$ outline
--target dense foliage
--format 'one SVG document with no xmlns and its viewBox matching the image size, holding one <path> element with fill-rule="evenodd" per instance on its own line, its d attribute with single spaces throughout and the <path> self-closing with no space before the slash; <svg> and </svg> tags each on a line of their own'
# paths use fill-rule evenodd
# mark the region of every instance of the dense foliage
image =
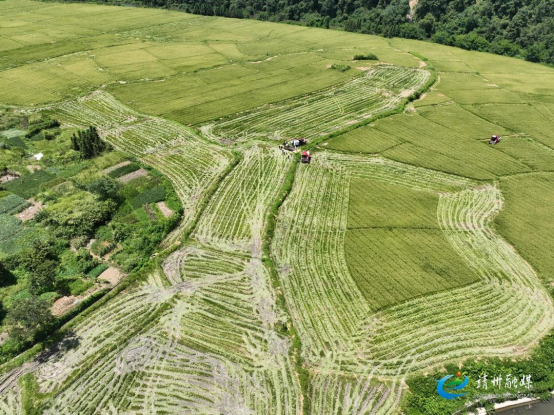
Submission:
<svg viewBox="0 0 554 415">
<path fill-rule="evenodd" d="M 83 131 L 79 131 L 71 137 L 72 148 L 80 153 L 80 157 L 83 159 L 87 159 L 92 158 L 100 154 L 107 148 L 107 144 L 100 138 L 96 129 L 92 126 L 88 129 Z"/>
<path fill-rule="evenodd" d="M 29 296 L 31 297 L 19 299 L 13 303 L 6 316 L 6 322 L 7 330 L 11 338 L 20 342 L 31 340 L 36 336 L 46 330 L 53 323 L 53 318 L 50 312 L 50 304 L 47 300 L 33 296 Z"/>
<path fill-rule="evenodd" d="M 531 61 L 554 64 L 554 4 L 549 0 L 484 0 L 479 2 L 467 0 L 420 0 L 414 10 L 410 10 L 408 0 L 244 0 L 102 0 L 103 3 L 123 3 L 142 4 L 152 7 L 178 8 L 195 14 L 277 21 L 299 21 L 310 26 L 343 28 L 348 31 L 416 39 L 429 38 L 435 42 L 460 47 L 466 49 L 484 51 L 511 56 L 521 56 Z"/>
<path fill-rule="evenodd" d="M 53 324 L 50 309 L 54 301 L 63 296 L 81 296 L 86 299 L 93 297 L 105 287 L 105 283 L 96 279 L 111 266 L 128 273 L 144 263 L 161 240 L 175 225 L 179 218 L 181 210 L 177 196 L 169 182 L 155 171 L 143 169 L 143 176 L 120 183 L 116 177 L 143 167 L 126 159 L 125 155 L 112 151 L 93 127 L 81 131 L 74 128 L 62 130 L 58 121 L 45 113 L 24 114 L 14 109 L 0 111 L 0 130 L 6 138 L 18 138 L 24 145 L 15 147 L 10 140 L 0 150 L 1 172 L 11 178 L 0 186 L 0 317 L 0 332 L 5 332 L 10 336 L 0 347 L 0 360 L 7 359 L 35 341 L 42 339 L 61 322 L 58 310 Z M 163 212 L 155 205 L 163 201 L 168 211 Z M 31 155 L 42 154 L 40 158 L 29 161 Z M 112 178 L 109 171 L 118 173 Z"/>
</svg>

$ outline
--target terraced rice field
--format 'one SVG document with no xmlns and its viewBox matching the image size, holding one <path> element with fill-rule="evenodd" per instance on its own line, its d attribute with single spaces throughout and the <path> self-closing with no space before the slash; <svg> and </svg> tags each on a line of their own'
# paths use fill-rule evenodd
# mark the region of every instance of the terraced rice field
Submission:
<svg viewBox="0 0 554 415">
<path fill-rule="evenodd" d="M 216 414 L 224 410 L 284 413 L 294 413 L 299 403 L 298 386 L 288 352 L 291 341 L 275 332 L 274 327 L 280 316 L 271 304 L 274 295 L 270 287 L 265 285 L 266 272 L 260 261 L 243 259 L 194 247 L 188 247 L 170 256 L 159 271 L 153 273 L 149 280 L 119 296 L 74 329 L 79 339 L 78 347 L 53 355 L 36 373 L 36 378 L 43 391 L 55 391 L 46 408 L 47 414 L 95 412 L 117 414 L 124 409 L 136 413 L 188 411 L 199 413 Z M 80 374 L 67 383 L 68 375 Z"/>
<path fill-rule="evenodd" d="M 372 367 L 374 374 L 401 381 L 402 374 L 437 364 L 446 359 L 459 359 L 480 353 L 506 355 L 522 353 L 554 325 L 552 301 L 531 267 L 517 254 L 515 250 L 491 230 L 490 222 L 503 206 L 497 186 L 481 185 L 452 176 L 390 162 L 376 157 L 318 154 L 318 161 L 307 168 L 299 168 L 295 183 L 299 183 L 284 204 L 273 245 L 280 278 L 291 314 L 304 345 L 304 358 L 321 371 L 338 374 L 363 374 L 366 367 Z M 349 245 L 347 227 L 348 186 L 344 186 L 351 178 L 360 176 L 395 183 L 423 192 L 434 192 L 440 197 L 436 214 L 442 235 L 449 241 L 451 261 L 462 261 L 476 276 L 460 287 L 413 299 L 404 297 L 398 283 L 390 283 L 387 287 L 393 288 L 388 295 L 376 288 L 380 282 L 371 269 L 375 264 L 368 263 L 369 278 L 365 283 L 374 285 L 363 291 L 356 286 L 356 275 L 350 273 L 344 246 L 359 252 L 372 248 L 370 244 Z M 417 289 L 433 281 L 428 279 L 418 283 L 411 294 L 417 296 Z M 410 251 L 403 251 L 397 259 L 410 260 Z M 377 311 L 384 302 L 394 306 Z M 378 247 L 384 242 L 377 237 L 374 242 Z M 413 258 L 420 258 L 420 251 L 415 251 Z M 454 304 L 464 304 L 463 310 L 458 309 Z M 390 271 L 384 275 L 403 275 Z"/>
<path fill-rule="evenodd" d="M 266 218 L 267 210 L 276 196 L 283 183 L 285 175 L 291 163 L 291 159 L 286 157 L 275 147 L 270 148 L 255 146 L 245 150 L 244 154 L 240 163 L 223 181 L 201 217 L 193 237 L 204 244 L 210 245 L 225 251 L 245 252 L 259 258 L 261 253 L 263 225 Z"/>
<path fill-rule="evenodd" d="M 276 103 L 263 106 L 202 127 L 202 131 L 212 139 L 231 139 L 235 141 L 244 141 L 255 138 L 282 140 L 298 137 L 312 139 L 341 129 L 397 107 L 401 101 L 422 87 L 428 80 L 431 74 L 427 71 L 411 69 L 387 65 L 374 67 L 361 76 L 348 81 L 341 85 L 334 86 L 311 94 Z"/>
<path fill-rule="evenodd" d="M 179 226 L 165 242 L 171 243 L 175 241 L 189 228 L 208 189 L 225 170 L 232 159 L 230 151 L 203 141 L 194 131 L 175 123 L 158 118 L 146 116 L 128 108 L 107 93 L 98 91 L 80 99 L 68 101 L 52 108 L 55 114 L 65 125 L 81 127 L 92 125 L 98 128 L 102 136 L 115 147 L 138 158 L 143 162 L 156 168 L 172 181 L 184 209 L 183 218 Z"/>
<path fill-rule="evenodd" d="M 552 154 L 553 107 L 548 101 L 552 70 L 513 59 L 514 74 L 506 73 L 505 59 L 423 43 L 284 25 L 196 16 L 166 11 L 6 0 L 0 4 L 18 25 L 0 28 L 0 48 L 10 59 L 0 59 L 0 79 L 7 81 L 0 98 L 2 104 L 45 105 L 67 127 L 96 126 L 110 144 L 168 176 L 185 207 L 182 222 L 160 247 L 160 255 L 129 286 L 72 322 L 63 341 L 20 366 L 0 371 L 0 413 L 22 414 L 22 404 L 36 403 L 45 414 L 149 414 L 174 413 L 227 414 L 399 414 L 407 375 L 471 357 L 524 355 L 554 327 L 554 305 L 534 267 L 546 281 L 552 263 L 523 231 L 550 217 Z M 318 145 L 309 166 L 276 150 L 277 141 L 299 136 L 313 140 L 393 110 L 432 77 L 412 53 L 422 53 L 439 72 L 439 84 L 399 115 L 384 118 Z M 382 61 L 363 72 L 326 69 L 333 62 L 350 64 L 353 53 L 375 51 Z M 22 197 L 0 202 L 6 233 L 19 230 L 10 215 L 26 204 Z M 492 131 L 504 135 L 503 146 L 489 147 L 485 141 Z M 36 7 L 44 20 L 38 25 L 21 7 Z M 29 397 L 25 379 L 36 381 L 40 394 Z M 56 17 L 64 15 L 72 29 L 57 30 Z M 536 239 L 546 245 L 550 228 L 544 225 Z M 539 91 L 517 77 L 543 81 Z M 52 56 L 52 43 L 42 45 L 46 36 L 63 54 Z M 30 33 L 21 38 L 19 25 Z M 537 199 L 545 208 L 532 206 Z"/>
</svg>

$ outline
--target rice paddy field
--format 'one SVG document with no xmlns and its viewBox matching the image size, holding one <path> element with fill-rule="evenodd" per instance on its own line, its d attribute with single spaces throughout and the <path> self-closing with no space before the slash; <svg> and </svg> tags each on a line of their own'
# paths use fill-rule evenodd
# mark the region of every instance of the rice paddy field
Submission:
<svg viewBox="0 0 554 415">
<path fill-rule="evenodd" d="M 159 247 L 159 255 L 125 284 L 66 324 L 60 343 L 0 367 L 0 413 L 91 414 L 400 414 L 407 393 L 406 377 L 473 358 L 527 356 L 554 327 L 551 205 L 554 195 L 554 69 L 513 59 L 426 43 L 281 24 L 190 15 L 168 10 L 17 0 L 0 0 L 0 106 L 26 111 L 47 111 L 66 128 L 95 126 L 108 143 L 168 177 L 184 208 L 180 223 Z M 13 215 L 29 203 L 24 196 L 0 198 L 0 241 L 8 238 L 22 226 Z M 285 139 L 307 137 L 313 162 L 301 165 L 298 154 L 282 152 L 277 146 Z M 357 53 L 375 53 L 380 61 L 351 61 Z M 487 144 L 492 133 L 503 137 L 497 146 Z M 333 63 L 352 67 L 343 72 L 332 69 Z M 14 141 L 14 131 L 5 131 L 0 136 Z"/>
</svg>

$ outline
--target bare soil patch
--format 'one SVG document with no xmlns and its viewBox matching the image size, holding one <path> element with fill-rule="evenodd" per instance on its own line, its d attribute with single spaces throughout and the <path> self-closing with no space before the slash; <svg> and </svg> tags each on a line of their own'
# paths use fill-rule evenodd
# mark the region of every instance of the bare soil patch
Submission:
<svg viewBox="0 0 554 415">
<path fill-rule="evenodd" d="M 117 268 L 114 267 L 110 267 L 103 272 L 103 273 L 98 276 L 98 280 L 103 280 L 109 282 L 109 283 L 114 286 L 118 284 L 124 276 Z"/>
<path fill-rule="evenodd" d="M 158 202 L 156 205 L 161 212 L 162 212 L 163 216 L 167 218 L 171 217 L 174 213 L 174 211 L 169 208 L 164 201 L 160 201 L 162 202 Z"/>
<path fill-rule="evenodd" d="M 369 67 L 356 67 L 355 69 L 362 71 L 367 71 L 373 68 Z"/>
<path fill-rule="evenodd" d="M 40 210 L 42 210 L 43 206 L 40 202 L 38 202 L 33 199 L 29 199 L 28 202 L 32 204 L 32 205 L 16 215 L 15 216 L 24 222 L 33 219 Z"/>
<path fill-rule="evenodd" d="M 8 173 L 0 176 L 0 183 L 5 183 L 18 178 L 21 177 L 17 174 L 13 173 Z"/>
<path fill-rule="evenodd" d="M 64 314 L 76 305 L 81 299 L 75 296 L 65 296 L 55 301 L 51 308 L 51 313 L 55 316 L 59 316 Z"/>
<path fill-rule="evenodd" d="M 148 175 L 148 171 L 143 168 L 140 169 L 122 176 L 117 179 L 118 181 L 122 183 L 126 183 L 134 179 L 139 177 Z"/>
</svg>

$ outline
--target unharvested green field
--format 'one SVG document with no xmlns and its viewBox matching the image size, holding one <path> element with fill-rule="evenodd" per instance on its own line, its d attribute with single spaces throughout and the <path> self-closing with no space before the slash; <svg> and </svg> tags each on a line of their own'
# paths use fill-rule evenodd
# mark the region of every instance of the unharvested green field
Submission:
<svg viewBox="0 0 554 415">
<path fill-rule="evenodd" d="M 473 357 L 526 355 L 554 326 L 554 306 L 546 285 L 553 281 L 551 206 L 554 164 L 554 69 L 523 61 L 420 42 L 253 21 L 196 16 L 165 10 L 13 0 L 0 1 L 0 105 L 45 107 L 65 128 L 94 126 L 112 146 L 155 168 L 170 179 L 184 209 L 181 225 L 160 245 L 158 257 L 130 285 L 70 323 L 67 331 L 78 340 L 24 366 L 0 368 L 0 412 L 14 414 L 33 405 L 48 414 L 238 413 L 273 414 L 397 414 L 403 402 L 406 376 Z M 282 155 L 271 138 L 309 137 L 311 141 L 331 133 L 335 136 L 312 149 L 312 164 L 297 164 L 297 156 Z M 10 189 L 16 196 L 0 203 L 1 239 L 24 234 L 10 213 L 24 206 L 25 191 L 36 183 Z M 437 81 L 424 95 L 404 108 L 397 108 L 436 74 Z M 355 53 L 375 53 L 380 61 L 351 62 Z M 12 146 L 26 145 L 15 130 L 3 134 Z M 494 148 L 486 143 L 492 133 L 504 136 Z M 398 113 L 354 128 L 390 110 Z M 331 64 L 352 66 L 345 73 L 330 68 Z M 131 165 L 111 173 L 116 176 L 137 168 Z M 145 198 L 158 200 L 154 188 Z"/>
<path fill-rule="evenodd" d="M 534 174 L 508 177 L 501 180 L 500 187 L 504 196 L 506 206 L 495 221 L 499 233 L 515 246 L 522 256 L 527 259 L 540 276 L 547 282 L 552 282 L 554 275 L 554 265 L 549 254 L 553 251 L 554 237 L 554 224 L 551 206 L 554 195 L 554 173 L 538 173 Z"/>
<path fill-rule="evenodd" d="M 327 147 L 343 151 L 378 153 L 395 160 L 478 179 L 490 179 L 510 174 L 553 169 L 552 150 L 554 146 L 554 119 L 552 110 L 554 103 L 554 81 L 552 69 L 502 57 L 496 57 L 439 46 L 423 44 L 417 46 L 417 51 L 428 59 L 427 63 L 439 70 L 439 82 L 420 100 L 415 103 L 413 112 L 377 121 L 373 124 L 332 139 Z M 506 137 L 505 145 L 488 148 L 487 140 L 493 133 Z M 409 41 L 396 39 L 391 43 L 404 51 L 414 47 Z"/>
<path fill-rule="evenodd" d="M 416 68 L 419 61 L 408 53 L 392 48 L 384 39 L 283 25 L 277 26 L 267 23 L 194 16 L 172 12 L 134 8 L 118 8 L 89 5 L 45 3 L 37 4 L 24 0 L 5 2 L 2 7 L 8 21 L 0 29 L 1 72 L 0 77 L 3 86 L 0 96 L 0 102 L 21 105 L 40 104 L 84 94 L 104 85 L 125 103 L 143 112 L 168 117 L 182 122 L 195 124 L 271 102 L 275 102 L 328 87 L 350 78 L 354 69 L 345 73 L 326 68 L 333 63 L 347 63 L 355 53 L 379 48 L 381 61 Z"/>
<path fill-rule="evenodd" d="M 435 292 L 456 288 L 477 281 L 477 275 L 472 272 L 461 258 L 452 254 L 448 240 L 437 230 L 407 229 L 359 229 L 347 231 L 345 242 L 346 259 L 355 282 L 366 299 L 376 308 L 381 308 L 416 297 Z"/>
<path fill-rule="evenodd" d="M 398 228 L 439 229 L 436 212 L 439 200 L 438 195 L 428 192 L 416 191 L 402 186 L 371 179 L 361 178 L 352 178 L 350 186 L 350 194 L 348 212 L 348 229 L 365 228 Z"/>
</svg>

